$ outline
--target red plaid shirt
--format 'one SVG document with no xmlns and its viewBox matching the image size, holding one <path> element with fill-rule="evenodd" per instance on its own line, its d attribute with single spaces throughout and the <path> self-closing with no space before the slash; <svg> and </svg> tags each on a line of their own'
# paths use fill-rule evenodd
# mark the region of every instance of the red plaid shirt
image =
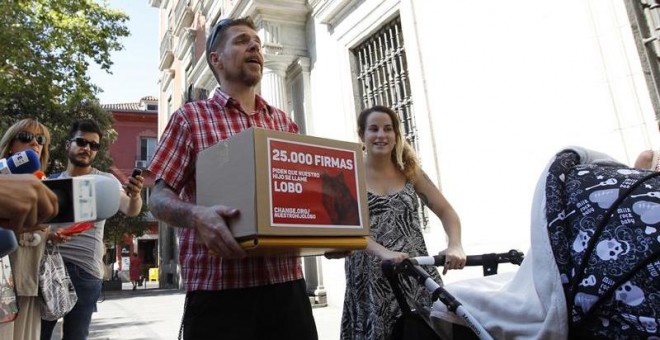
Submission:
<svg viewBox="0 0 660 340">
<path fill-rule="evenodd" d="M 157 178 L 162 180 L 179 193 L 183 201 L 196 202 L 196 189 L 195 166 L 198 152 L 230 137 L 249 127 L 258 127 L 294 133 L 298 133 L 298 127 L 283 111 L 268 105 L 264 99 L 257 95 L 255 111 L 250 115 L 245 114 L 237 101 L 227 95 L 218 88 L 211 99 L 187 103 L 173 114 L 162 136 L 149 169 Z M 202 290 L 219 290 L 259 286 L 290 281 L 302 278 L 302 269 L 298 258 L 281 256 L 267 257 L 249 257 L 241 260 L 225 259 L 215 256 L 209 256 L 207 249 L 200 241 L 196 241 L 195 229 L 189 228 L 178 228 L 180 251 L 180 260 L 185 289 L 189 291 Z"/>
</svg>

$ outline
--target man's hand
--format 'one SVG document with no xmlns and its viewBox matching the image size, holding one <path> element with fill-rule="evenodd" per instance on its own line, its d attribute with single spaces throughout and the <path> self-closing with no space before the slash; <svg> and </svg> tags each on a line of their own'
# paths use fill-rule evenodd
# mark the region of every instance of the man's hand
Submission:
<svg viewBox="0 0 660 340">
<path fill-rule="evenodd" d="M 226 219 L 239 216 L 240 212 L 236 209 L 220 205 L 210 207 L 198 206 L 194 208 L 193 215 L 193 225 L 196 231 L 198 237 L 208 249 L 210 254 L 219 256 L 225 258 L 242 258 L 246 256 L 246 252 L 236 241 L 227 224 Z"/>
<path fill-rule="evenodd" d="M 129 197 L 139 197 L 139 195 L 143 187 L 144 180 L 144 176 L 138 175 L 134 177 L 132 176 L 128 178 L 128 182 L 125 184 L 124 189 L 126 193 Z"/>
<path fill-rule="evenodd" d="M 57 196 L 39 180 L 33 174 L 27 174 L 23 175 L 0 175 L 0 226 L 11 229 L 19 233 L 40 229 L 39 224 L 47 221 L 57 215 L 58 211 L 58 205 Z"/>
<path fill-rule="evenodd" d="M 49 231 L 47 237 L 47 239 L 54 243 L 60 244 L 69 241 L 73 235 L 64 235 L 62 234 L 58 231 Z"/>
</svg>

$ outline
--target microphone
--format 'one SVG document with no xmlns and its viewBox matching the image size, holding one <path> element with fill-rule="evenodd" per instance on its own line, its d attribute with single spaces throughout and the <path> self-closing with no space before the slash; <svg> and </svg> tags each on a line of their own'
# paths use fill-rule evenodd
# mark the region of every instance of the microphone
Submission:
<svg viewBox="0 0 660 340">
<path fill-rule="evenodd" d="M 41 166 L 38 153 L 31 149 L 26 149 L 25 151 L 18 152 L 7 158 L 0 159 L 0 175 L 9 174 L 31 174 L 40 170 Z M 4 257 L 14 251 L 18 246 L 16 237 L 13 231 L 1 228 L 0 229 L 0 257 Z"/>
<path fill-rule="evenodd" d="M 3 257 L 11 253 L 17 249 L 18 245 L 16 237 L 13 231 L 1 228 L 0 229 L 0 257 Z"/>
<path fill-rule="evenodd" d="M 119 209 L 121 184 L 113 177 L 101 175 L 85 175 L 68 178 L 52 179 L 46 179 L 42 182 L 57 195 L 59 211 L 57 216 L 49 221 L 50 224 L 69 224 L 81 222 L 99 221 L 107 219 L 116 214 Z"/>
<path fill-rule="evenodd" d="M 31 174 L 40 170 L 41 166 L 38 153 L 31 149 L 27 149 L 23 151 L 18 152 L 7 158 L 0 159 L 0 174 Z"/>
</svg>

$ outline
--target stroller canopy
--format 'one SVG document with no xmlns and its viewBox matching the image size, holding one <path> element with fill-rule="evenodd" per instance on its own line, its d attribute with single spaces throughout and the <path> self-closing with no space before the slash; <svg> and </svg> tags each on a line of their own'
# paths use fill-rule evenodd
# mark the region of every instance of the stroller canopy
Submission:
<svg viewBox="0 0 660 340">
<path fill-rule="evenodd" d="M 552 159 L 539 179 L 533 201 L 531 219 L 531 247 L 518 271 L 448 284 L 445 288 L 460 301 L 488 331 L 495 338 L 561 339 L 571 337 L 628 338 L 642 338 L 657 337 L 660 305 L 660 262 L 658 255 L 660 248 L 660 178 L 658 173 L 630 168 L 601 153 L 576 147 L 572 147 L 561 151 Z M 461 320 L 447 310 L 442 303 L 434 303 L 432 316 L 460 324 Z"/>
</svg>

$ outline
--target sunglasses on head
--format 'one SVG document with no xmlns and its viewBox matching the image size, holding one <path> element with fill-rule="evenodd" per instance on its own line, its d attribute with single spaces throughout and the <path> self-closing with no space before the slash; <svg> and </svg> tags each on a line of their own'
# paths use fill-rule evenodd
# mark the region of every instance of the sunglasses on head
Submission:
<svg viewBox="0 0 660 340">
<path fill-rule="evenodd" d="M 91 151 L 98 151 L 100 148 L 100 144 L 96 142 L 92 141 L 89 141 L 83 138 L 79 137 L 77 138 L 72 139 L 69 141 L 74 141 L 79 147 L 83 148 L 89 145 Z"/>
<path fill-rule="evenodd" d="M 207 48 L 207 54 L 210 53 L 211 48 L 213 47 L 217 40 L 220 32 L 223 29 L 233 22 L 234 20 L 230 18 L 226 18 L 219 21 L 215 26 L 212 32 L 208 41 Z"/>
<path fill-rule="evenodd" d="M 35 134 L 25 131 L 21 131 L 16 135 L 15 139 L 23 143 L 31 143 L 34 139 L 39 145 L 43 145 L 46 143 L 46 139 L 45 135 L 41 134 Z"/>
</svg>

